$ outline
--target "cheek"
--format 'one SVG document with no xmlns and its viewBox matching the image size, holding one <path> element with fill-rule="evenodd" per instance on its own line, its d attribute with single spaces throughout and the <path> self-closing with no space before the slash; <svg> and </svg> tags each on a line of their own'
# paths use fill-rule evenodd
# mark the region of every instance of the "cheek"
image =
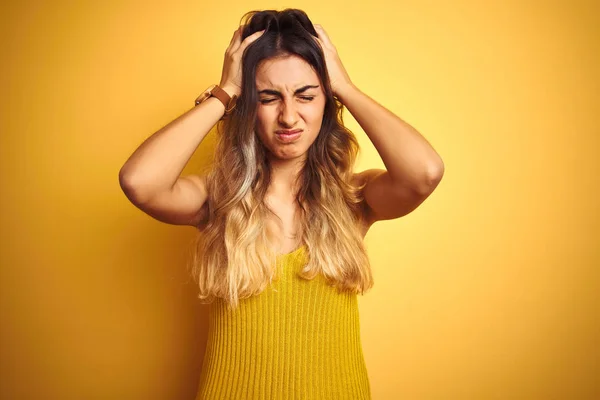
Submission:
<svg viewBox="0 0 600 400">
<path fill-rule="evenodd" d="M 323 116 L 323 109 L 319 107 L 312 110 L 311 109 L 310 117 L 312 121 L 319 120 L 321 120 Z"/>
<path fill-rule="evenodd" d="M 319 107 L 312 110 L 311 109 L 309 114 L 307 114 L 307 118 L 309 119 L 309 123 L 314 126 L 318 126 L 320 127 L 324 115 L 324 111 L 322 107 Z"/>
<path fill-rule="evenodd" d="M 260 106 L 257 111 L 256 125 L 259 127 L 263 128 L 267 127 L 272 123 L 272 119 L 273 119 L 269 112 L 263 108 L 261 110 Z"/>
</svg>

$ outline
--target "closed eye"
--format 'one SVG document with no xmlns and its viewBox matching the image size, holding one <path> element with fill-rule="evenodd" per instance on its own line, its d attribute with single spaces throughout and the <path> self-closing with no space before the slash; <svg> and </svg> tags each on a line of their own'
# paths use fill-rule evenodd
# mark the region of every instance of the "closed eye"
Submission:
<svg viewBox="0 0 600 400">
<path fill-rule="evenodd" d="M 300 96 L 300 99 L 307 101 L 312 101 L 314 98 L 314 96 Z M 277 100 L 275 99 L 263 99 L 259 101 L 263 104 L 265 104 L 272 103 L 270 102 Z"/>
</svg>

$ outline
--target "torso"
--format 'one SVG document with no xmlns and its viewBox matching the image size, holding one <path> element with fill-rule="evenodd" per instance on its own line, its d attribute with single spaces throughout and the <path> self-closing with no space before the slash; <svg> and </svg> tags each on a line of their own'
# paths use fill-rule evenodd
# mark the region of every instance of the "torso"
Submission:
<svg viewBox="0 0 600 400">
<path fill-rule="evenodd" d="M 299 237 L 293 238 L 292 234 L 298 232 L 298 223 L 294 219 L 294 210 L 290 207 L 280 207 L 279 209 L 274 211 L 281 219 L 283 230 L 282 230 L 275 220 L 271 221 L 273 231 L 277 237 L 281 237 L 280 248 L 278 253 L 283 254 L 289 253 L 297 249 L 300 245 L 300 241 Z M 366 224 L 361 227 L 361 234 L 364 239 L 370 227 Z"/>
<path fill-rule="evenodd" d="M 278 250 L 278 254 L 286 254 L 292 252 L 300 246 L 300 240 L 301 236 L 299 231 L 300 225 L 296 219 L 297 206 L 294 202 L 284 201 L 274 196 L 267 196 L 265 199 L 269 208 L 280 218 L 280 222 L 275 216 L 270 216 L 268 222 L 270 229 L 274 232 L 275 236 L 280 238 L 280 246 Z"/>
<path fill-rule="evenodd" d="M 271 195 L 267 195 L 266 200 L 272 210 L 281 220 L 280 225 L 276 217 L 270 217 L 270 226 L 276 236 L 281 238 L 280 246 L 277 253 L 284 254 L 290 253 L 300 247 L 300 232 L 298 232 L 299 224 L 295 217 L 298 207 L 293 199 L 289 198 L 284 199 L 283 196 Z M 192 226 L 199 228 L 205 226 L 208 209 L 207 202 L 199 213 L 197 218 L 192 222 Z M 362 215 L 362 220 L 364 221 L 361 227 L 361 234 L 364 239 L 372 223 L 368 219 L 366 215 Z M 355 180 L 359 174 L 354 174 Z"/>
<path fill-rule="evenodd" d="M 296 219 L 296 214 L 298 207 L 294 201 L 290 199 L 285 200 L 274 195 L 267 195 L 265 199 L 269 207 L 281 220 L 280 224 L 275 217 L 271 217 L 269 223 L 276 237 L 281 237 L 280 247 L 277 253 L 286 254 L 295 250 L 300 246 L 301 232 L 299 232 L 300 225 Z M 366 236 L 371 224 L 365 223 L 361 227 L 361 233 L 363 238 Z"/>
</svg>

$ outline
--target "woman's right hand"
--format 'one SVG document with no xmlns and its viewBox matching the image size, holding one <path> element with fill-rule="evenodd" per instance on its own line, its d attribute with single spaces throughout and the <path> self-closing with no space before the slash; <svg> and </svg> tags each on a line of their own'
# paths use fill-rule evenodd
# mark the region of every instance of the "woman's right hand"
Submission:
<svg viewBox="0 0 600 400">
<path fill-rule="evenodd" d="M 227 88 L 228 94 L 240 96 L 242 84 L 242 70 L 241 66 L 243 53 L 246 48 L 263 34 L 265 30 L 258 31 L 247 37 L 242 42 L 241 37 L 243 26 L 240 26 L 235 32 L 225 53 L 224 62 L 222 73 L 221 81 L 219 85 L 222 88 Z M 229 93 L 230 90 L 234 93 Z"/>
</svg>

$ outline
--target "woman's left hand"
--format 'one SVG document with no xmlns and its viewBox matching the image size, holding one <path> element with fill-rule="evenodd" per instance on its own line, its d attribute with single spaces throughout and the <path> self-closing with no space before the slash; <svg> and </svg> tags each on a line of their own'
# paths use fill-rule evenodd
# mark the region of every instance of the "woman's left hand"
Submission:
<svg viewBox="0 0 600 400">
<path fill-rule="evenodd" d="M 324 52 L 326 65 L 331 85 L 335 95 L 339 97 L 340 93 L 344 91 L 347 87 L 352 86 L 352 83 L 349 76 L 342 63 L 338 55 L 337 50 L 322 27 L 321 25 L 315 24 L 314 27 L 319 37 L 317 39 L 321 46 Z"/>
</svg>

